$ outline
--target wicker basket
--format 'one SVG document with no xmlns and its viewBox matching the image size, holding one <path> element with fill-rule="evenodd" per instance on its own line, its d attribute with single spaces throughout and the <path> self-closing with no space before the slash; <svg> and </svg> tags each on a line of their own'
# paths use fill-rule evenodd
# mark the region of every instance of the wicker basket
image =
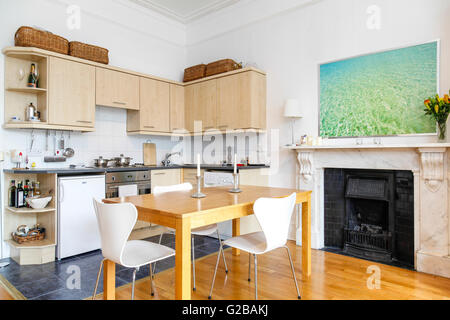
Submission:
<svg viewBox="0 0 450 320">
<path fill-rule="evenodd" d="M 227 72 L 239 69 L 242 69 L 242 65 L 235 62 L 234 60 L 230 59 L 223 59 L 225 60 L 221 60 L 208 64 L 206 68 L 206 77 Z"/>
<path fill-rule="evenodd" d="M 45 236 L 45 232 L 39 232 L 38 230 L 36 235 L 31 235 L 32 233 L 37 232 L 32 230 L 28 234 L 30 235 L 25 236 L 18 236 L 13 232 L 11 235 L 14 241 L 18 243 L 19 244 L 21 244 L 29 242 L 44 240 Z"/>
<path fill-rule="evenodd" d="M 92 61 L 104 64 L 109 64 L 109 52 L 107 49 L 100 47 L 79 42 L 70 42 L 69 47 L 69 54 L 72 56 Z"/>
<path fill-rule="evenodd" d="M 202 64 L 198 65 L 185 69 L 184 76 L 184 82 L 187 82 L 203 78 L 204 76 L 205 78 L 206 70 L 206 66 L 205 64 Z"/>
<path fill-rule="evenodd" d="M 67 55 L 69 51 L 69 41 L 62 37 L 53 34 L 49 32 L 45 31 L 38 30 L 30 27 L 22 26 L 17 31 L 15 35 L 15 46 L 22 47 L 34 47 Z"/>
</svg>

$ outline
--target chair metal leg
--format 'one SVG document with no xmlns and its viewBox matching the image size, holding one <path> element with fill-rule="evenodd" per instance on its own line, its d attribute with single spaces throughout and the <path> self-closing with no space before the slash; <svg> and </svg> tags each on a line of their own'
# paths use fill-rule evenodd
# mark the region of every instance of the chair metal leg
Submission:
<svg viewBox="0 0 450 320">
<path fill-rule="evenodd" d="M 248 282 L 251 282 L 251 255 L 249 252 L 249 257 L 248 272 Z"/>
<path fill-rule="evenodd" d="M 154 279 L 154 275 L 156 270 L 156 263 L 157 263 L 156 261 L 153 265 L 152 278 L 153 279 Z M 159 243 L 157 243 L 161 245 L 162 240 L 164 233 L 161 233 L 160 236 Z M 150 267 L 152 267 L 151 265 Z"/>
<path fill-rule="evenodd" d="M 138 270 L 138 268 L 136 268 L 133 272 L 132 288 L 132 300 L 134 300 L 134 296 L 135 286 L 136 273 Z"/>
<path fill-rule="evenodd" d="M 150 277 L 151 291 L 151 295 L 153 298 L 154 294 L 154 290 L 153 275 L 152 267 L 150 264 Z"/>
<path fill-rule="evenodd" d="M 291 267 L 294 280 L 295 283 L 298 296 L 298 299 L 301 299 L 301 296 L 299 290 L 298 283 L 296 278 L 295 271 L 291 255 L 290 250 L 288 247 L 289 246 L 285 246 L 286 249 L 288 254 Z"/>
<path fill-rule="evenodd" d="M 221 252 L 223 249 L 221 245 L 218 253 L 216 265 L 213 278 L 211 287 L 210 292 L 208 299 L 211 300 L 212 298 L 212 294 L 216 277 L 218 267 L 220 259 Z"/>
<path fill-rule="evenodd" d="M 93 297 L 92 295 L 92 300 L 95 300 L 96 294 L 97 291 L 100 278 L 100 277 L 102 270 L 104 262 L 107 259 L 103 259 L 101 262 L 98 273 L 96 283 L 94 290 Z"/>
<path fill-rule="evenodd" d="M 225 268 L 225 272 L 228 273 L 228 270 L 225 256 L 224 252 L 223 245 L 219 232 L 218 228 L 217 230 L 217 234 L 219 242 L 219 244 L 222 249 L 222 254 Z"/>
<path fill-rule="evenodd" d="M 258 286 L 257 269 L 257 256 L 258 255 L 254 254 L 254 269 L 255 267 L 254 271 L 255 283 L 255 300 L 258 300 Z"/>
<path fill-rule="evenodd" d="M 192 257 L 193 275 L 193 291 L 196 291 L 196 281 L 195 264 L 195 244 L 194 237 L 192 234 Z"/>
</svg>

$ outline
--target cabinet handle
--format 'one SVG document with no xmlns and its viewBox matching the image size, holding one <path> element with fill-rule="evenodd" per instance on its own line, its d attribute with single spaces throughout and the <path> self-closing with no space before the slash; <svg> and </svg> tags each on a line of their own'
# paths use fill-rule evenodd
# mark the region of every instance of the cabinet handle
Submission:
<svg viewBox="0 0 450 320">
<path fill-rule="evenodd" d="M 144 128 L 148 128 L 152 129 L 156 127 L 152 126 L 144 126 Z"/>
<path fill-rule="evenodd" d="M 126 105 L 128 104 L 124 102 L 121 102 L 113 101 L 113 104 Z"/>
<path fill-rule="evenodd" d="M 205 129 L 213 129 L 215 127 L 213 126 L 207 126 L 209 127 L 205 127 Z"/>
<path fill-rule="evenodd" d="M 226 125 L 223 125 L 219 126 L 219 128 L 227 128 L 230 126 Z"/>
<path fill-rule="evenodd" d="M 84 123 L 92 124 L 92 121 L 78 120 L 75 122 Z"/>
<path fill-rule="evenodd" d="M 167 173 L 154 173 L 154 175 L 165 175 Z"/>
</svg>

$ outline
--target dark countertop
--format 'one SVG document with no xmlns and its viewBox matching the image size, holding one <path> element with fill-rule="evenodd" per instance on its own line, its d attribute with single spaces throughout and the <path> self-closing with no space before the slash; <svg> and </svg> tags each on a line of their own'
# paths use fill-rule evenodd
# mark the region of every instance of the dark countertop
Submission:
<svg viewBox="0 0 450 320">
<path fill-rule="evenodd" d="M 103 174 L 109 172 L 123 172 L 136 171 L 157 170 L 180 169 L 195 169 L 198 167 L 193 164 L 191 165 L 185 165 L 165 167 L 161 166 L 145 167 L 134 167 L 112 168 L 93 168 L 89 167 L 81 168 L 50 168 L 22 170 L 12 169 L 5 169 L 3 173 L 12 174 L 46 174 L 69 175 L 96 174 Z M 233 166 L 229 166 L 225 167 L 218 165 L 202 165 L 201 168 L 206 170 L 229 171 L 233 171 Z M 270 168 L 270 166 L 246 166 L 244 167 L 239 167 L 239 170 L 246 170 L 255 169 Z"/>
</svg>

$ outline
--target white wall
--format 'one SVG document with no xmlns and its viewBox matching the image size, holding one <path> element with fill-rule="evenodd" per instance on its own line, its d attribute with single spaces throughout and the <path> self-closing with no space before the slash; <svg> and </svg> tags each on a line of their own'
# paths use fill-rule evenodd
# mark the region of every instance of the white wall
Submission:
<svg viewBox="0 0 450 320">
<path fill-rule="evenodd" d="M 450 0 L 319 0 L 315 1 L 297 0 L 272 1 L 268 0 L 248 0 L 189 25 L 187 31 L 187 65 L 209 62 L 224 58 L 231 58 L 246 63 L 255 64 L 268 73 L 268 129 L 280 129 L 280 145 L 290 143 L 290 124 L 282 116 L 284 99 L 294 97 L 300 100 L 303 107 L 305 118 L 299 121 L 296 128 L 297 138 L 304 134 L 318 136 L 318 64 L 357 55 L 434 40 L 441 39 L 441 88 L 443 92 L 450 88 Z M 271 178 L 271 186 L 295 187 L 296 162 L 294 153 L 282 150 L 280 155 L 279 172 Z M 366 26 L 368 16 L 366 12 L 370 5 L 378 5 L 382 11 L 381 30 L 369 30 Z M 383 143 L 405 140 L 410 142 L 423 141 L 434 141 L 434 138 L 415 137 L 411 138 L 384 138 Z M 374 139 L 366 139 L 365 143 L 371 143 Z M 345 143 L 354 143 L 346 139 Z"/>
</svg>

